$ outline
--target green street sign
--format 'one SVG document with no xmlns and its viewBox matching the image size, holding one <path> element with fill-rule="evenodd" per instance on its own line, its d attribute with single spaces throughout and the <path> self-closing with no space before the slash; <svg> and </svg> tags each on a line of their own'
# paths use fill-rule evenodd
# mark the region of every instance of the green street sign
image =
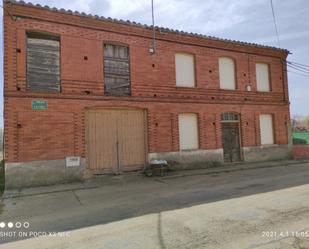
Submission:
<svg viewBox="0 0 309 249">
<path fill-rule="evenodd" d="M 35 110 L 47 110 L 48 108 L 48 103 L 47 101 L 37 100 L 33 100 L 32 103 L 32 109 Z"/>
</svg>

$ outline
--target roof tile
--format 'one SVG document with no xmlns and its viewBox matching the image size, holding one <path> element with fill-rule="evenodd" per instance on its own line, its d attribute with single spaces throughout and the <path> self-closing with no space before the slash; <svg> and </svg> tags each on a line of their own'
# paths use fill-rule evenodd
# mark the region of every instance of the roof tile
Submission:
<svg viewBox="0 0 309 249">
<path fill-rule="evenodd" d="M 47 5 L 43 6 L 39 4 L 34 5 L 33 3 L 29 2 L 25 2 L 21 0 L 20 1 L 14 0 L 6 0 L 3 2 L 19 5 L 27 6 L 35 8 L 45 9 L 51 11 L 69 14 L 71 15 L 75 15 L 107 21 L 116 23 L 139 27 L 149 29 L 153 27 L 145 24 L 138 23 L 134 21 L 126 20 L 126 21 L 119 19 L 114 19 L 110 17 L 107 18 L 103 16 L 94 15 L 76 11 L 68 10 L 63 8 L 59 9 L 54 7 L 52 8 Z M 165 32 L 179 34 L 194 37 L 202 38 L 211 40 L 220 41 L 237 44 L 238 45 L 243 45 L 256 47 L 263 48 L 272 49 L 286 52 L 290 52 L 286 49 L 283 49 L 271 46 L 263 45 L 254 43 L 244 42 L 236 40 L 226 39 L 206 35 L 197 33 L 183 31 L 181 30 L 176 30 L 164 27 L 155 26 L 155 30 L 161 32 L 161 31 Z"/>
</svg>

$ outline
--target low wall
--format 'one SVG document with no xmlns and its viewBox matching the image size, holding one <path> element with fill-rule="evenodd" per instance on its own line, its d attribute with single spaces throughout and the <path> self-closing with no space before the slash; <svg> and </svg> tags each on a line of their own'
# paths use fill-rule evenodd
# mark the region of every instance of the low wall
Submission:
<svg viewBox="0 0 309 249">
<path fill-rule="evenodd" d="M 186 169 L 201 168 L 205 168 L 215 166 L 223 163 L 223 149 L 216 149 L 214 150 L 203 150 L 183 151 L 175 152 L 153 153 L 149 153 L 149 160 L 159 159 L 163 159 L 168 161 L 172 169 Z"/>
<path fill-rule="evenodd" d="M 81 158 L 80 162 L 80 166 L 67 167 L 65 160 L 36 161 L 19 163 L 5 163 L 5 181 L 6 189 L 47 185 L 75 181 L 83 180 L 87 172 L 85 168 L 86 163 L 85 158 Z M 223 149 L 216 149 L 212 150 L 200 150 L 175 152 L 153 153 L 149 153 L 148 157 L 149 161 L 156 159 L 163 159 L 168 161 L 172 169 L 183 169 L 206 168 L 216 166 L 223 164 Z M 276 160 L 288 159 L 292 158 L 291 147 L 287 145 L 273 145 L 269 146 L 249 147 L 242 148 L 244 162 Z M 293 152 L 298 151 L 297 155 L 300 156 L 300 155 L 309 157 L 309 146 L 294 146 Z"/>
<path fill-rule="evenodd" d="M 296 159 L 309 158 L 309 145 L 293 145 L 293 157 Z"/>
<path fill-rule="evenodd" d="M 29 187 L 47 185 L 82 180 L 85 167 L 85 159 L 81 157 L 80 166 L 66 167 L 66 160 L 59 160 L 37 161 L 18 163 L 5 163 L 5 189 L 11 189 L 25 187 Z"/>
<path fill-rule="evenodd" d="M 267 161 L 274 160 L 278 160 L 291 159 L 292 155 L 291 146 L 287 145 L 263 145 L 265 146 L 249 147 L 244 147 L 243 149 L 243 153 L 244 161 L 246 162 Z"/>
</svg>

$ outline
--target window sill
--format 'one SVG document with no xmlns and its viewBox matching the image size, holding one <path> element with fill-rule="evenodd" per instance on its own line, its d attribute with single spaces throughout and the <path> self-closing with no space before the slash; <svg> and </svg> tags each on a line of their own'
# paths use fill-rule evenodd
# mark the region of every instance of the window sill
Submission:
<svg viewBox="0 0 309 249">
<path fill-rule="evenodd" d="M 199 89 L 195 86 L 175 86 L 177 90 L 178 89 Z"/>
<path fill-rule="evenodd" d="M 198 148 L 196 149 L 188 149 L 180 150 L 180 152 L 195 152 L 201 150 Z"/>
<path fill-rule="evenodd" d="M 266 144 L 258 146 L 261 148 L 266 148 L 277 147 L 280 145 L 276 144 Z"/>
<path fill-rule="evenodd" d="M 255 92 L 260 93 L 272 93 L 272 91 L 260 91 L 258 90 Z"/>
<path fill-rule="evenodd" d="M 224 91 L 229 91 L 231 92 L 234 91 L 232 92 L 239 91 L 239 89 L 229 89 L 219 88 L 219 90 Z"/>
</svg>

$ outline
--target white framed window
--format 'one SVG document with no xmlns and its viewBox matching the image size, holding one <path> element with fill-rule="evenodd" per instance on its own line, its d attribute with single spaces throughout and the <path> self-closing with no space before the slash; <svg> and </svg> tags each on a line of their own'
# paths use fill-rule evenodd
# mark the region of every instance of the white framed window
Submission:
<svg viewBox="0 0 309 249">
<path fill-rule="evenodd" d="M 223 58 L 219 58 L 219 75 L 220 85 L 220 89 L 234 90 L 236 89 L 235 74 L 235 65 L 234 60 L 230 58 L 222 57 Z"/>
<path fill-rule="evenodd" d="M 260 116 L 260 131 L 261 141 L 261 145 L 267 145 L 274 144 L 274 140 L 273 121 L 273 116 L 270 114 L 263 114 L 261 115 Z"/>
<path fill-rule="evenodd" d="M 179 140 L 180 150 L 192 150 L 197 149 L 199 148 L 198 127 L 198 119 L 196 114 L 192 113 L 182 113 L 184 114 L 179 114 L 178 118 L 179 126 Z"/>
<path fill-rule="evenodd" d="M 183 87 L 195 87 L 195 72 L 194 57 L 192 54 L 180 53 L 176 53 L 175 56 L 176 82 L 176 86 Z"/>
<path fill-rule="evenodd" d="M 256 75 L 257 91 L 266 92 L 270 92 L 270 84 L 269 69 L 269 65 L 264 63 L 256 63 Z"/>
</svg>

